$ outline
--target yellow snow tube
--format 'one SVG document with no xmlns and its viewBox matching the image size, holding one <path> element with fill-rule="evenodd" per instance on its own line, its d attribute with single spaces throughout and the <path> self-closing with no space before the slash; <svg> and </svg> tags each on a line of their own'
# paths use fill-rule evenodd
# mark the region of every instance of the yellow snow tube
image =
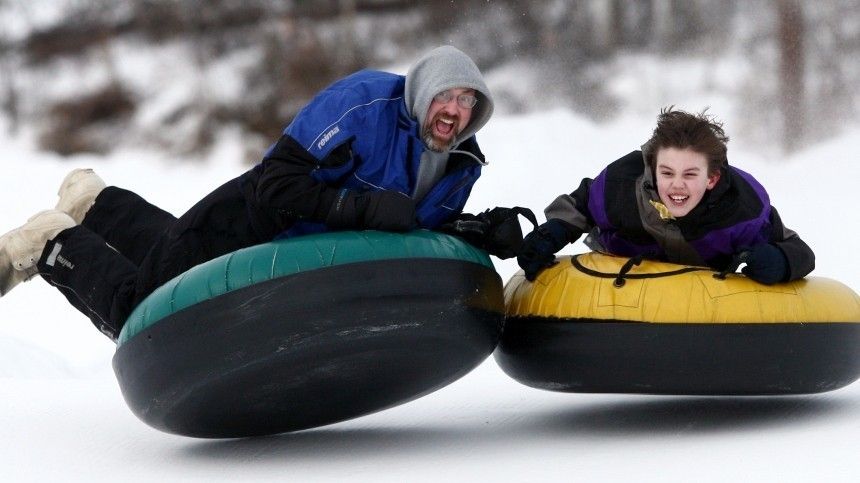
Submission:
<svg viewBox="0 0 860 483">
<path fill-rule="evenodd" d="M 678 394 L 790 394 L 823 392 L 845 386 L 860 377 L 860 298 L 852 289 L 835 280 L 817 277 L 768 286 L 762 285 L 739 274 L 722 276 L 706 268 L 637 260 L 594 253 L 559 258 L 559 263 L 542 272 L 532 284 L 519 272 L 505 286 L 506 324 L 495 358 L 508 375 L 529 386 L 561 391 Z"/>
</svg>

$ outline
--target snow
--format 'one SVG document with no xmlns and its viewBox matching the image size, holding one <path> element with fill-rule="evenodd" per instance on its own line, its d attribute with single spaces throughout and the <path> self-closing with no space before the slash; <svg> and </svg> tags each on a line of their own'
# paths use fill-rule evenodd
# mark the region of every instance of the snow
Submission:
<svg viewBox="0 0 860 483">
<path fill-rule="evenodd" d="M 124 481 L 311 481 L 540 481 L 544 480 L 743 481 L 857 481 L 860 476 L 856 455 L 860 449 L 860 383 L 820 395 L 785 397 L 683 397 L 553 393 L 525 387 L 506 376 L 491 358 L 464 378 L 430 395 L 389 410 L 326 427 L 270 437 L 236 440 L 200 440 L 161 433 L 136 419 L 124 403 L 110 367 L 114 346 L 47 284 L 38 279 L 18 287 L 0 301 L 0 476 L 1 481 L 96 481 L 119 477 Z M 605 164 L 638 147 L 649 136 L 664 91 L 648 110 L 639 103 L 610 122 L 598 124 L 565 109 L 494 117 L 478 136 L 489 163 L 466 209 L 475 213 L 494 206 L 527 206 L 539 213 L 556 195 L 573 190 L 583 176 L 594 177 Z M 26 136 L 13 139 L 0 136 L 0 170 L 5 174 L 0 199 L 0 231 L 12 229 L 38 210 L 54 206 L 56 189 L 66 172 L 75 167 L 93 167 L 110 183 L 131 189 L 177 215 L 213 188 L 246 170 L 237 133 L 226 131 L 205 162 L 173 163 L 161 153 L 125 150 L 105 157 L 79 156 L 67 160 L 36 150 Z M 730 143 L 730 161 L 762 180 L 787 225 L 798 232 L 817 252 L 817 268 L 813 275 L 838 279 L 856 291 L 860 289 L 856 202 L 849 203 L 860 169 L 853 156 L 860 136 L 860 126 L 848 124 L 839 136 L 809 147 L 793 156 L 778 158 L 743 144 Z M 504 280 L 517 270 L 515 262 L 494 260 Z M 685 90 L 683 109 L 700 110 L 704 103 Z M 616 88 L 627 96 L 638 96 L 633 85 L 622 79 Z M 712 112 L 726 120 L 729 134 L 734 135 L 732 110 Z M 580 241 L 562 253 L 585 251 Z"/>
</svg>

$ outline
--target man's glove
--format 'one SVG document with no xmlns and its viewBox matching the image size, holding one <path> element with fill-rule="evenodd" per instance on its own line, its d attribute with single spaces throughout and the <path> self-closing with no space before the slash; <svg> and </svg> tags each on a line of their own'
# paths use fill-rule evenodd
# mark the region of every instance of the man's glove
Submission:
<svg viewBox="0 0 860 483">
<path fill-rule="evenodd" d="M 527 280 L 534 281 L 540 271 L 555 263 L 555 253 L 568 244 L 578 239 L 582 232 L 568 223 L 558 219 L 550 219 L 525 237 L 517 257 L 518 264 L 524 271 Z"/>
<path fill-rule="evenodd" d="M 359 192 L 343 189 L 339 193 L 329 212 L 325 221 L 329 227 L 337 229 L 371 229 L 389 231 L 407 231 L 416 227 L 415 203 L 411 198 L 399 192 L 386 190 L 359 193 Z"/>
<path fill-rule="evenodd" d="M 746 276 L 760 283 L 769 285 L 785 281 L 789 278 L 789 268 L 788 261 L 784 253 L 777 246 L 768 243 L 764 243 L 754 246 L 748 250 L 745 258 L 746 266 L 741 270 Z"/>
<path fill-rule="evenodd" d="M 517 215 L 522 215 L 536 226 L 536 219 L 531 210 L 521 207 L 506 208 L 497 207 L 476 215 L 461 213 L 457 218 L 438 227 L 438 231 L 461 237 L 471 244 L 501 259 L 511 258 L 516 255 L 523 241 L 522 232 Z"/>
</svg>

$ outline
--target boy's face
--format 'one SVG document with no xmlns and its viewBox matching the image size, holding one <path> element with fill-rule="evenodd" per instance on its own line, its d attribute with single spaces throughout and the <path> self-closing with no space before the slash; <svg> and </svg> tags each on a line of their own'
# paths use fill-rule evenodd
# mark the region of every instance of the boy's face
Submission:
<svg viewBox="0 0 860 483">
<path fill-rule="evenodd" d="M 688 148 L 680 149 L 670 147 L 659 149 L 656 156 L 656 166 L 655 173 L 658 193 L 661 200 L 675 218 L 683 217 L 699 204 L 707 190 L 713 189 L 720 177 L 720 172 L 708 174 L 708 162 L 705 155 Z"/>
</svg>

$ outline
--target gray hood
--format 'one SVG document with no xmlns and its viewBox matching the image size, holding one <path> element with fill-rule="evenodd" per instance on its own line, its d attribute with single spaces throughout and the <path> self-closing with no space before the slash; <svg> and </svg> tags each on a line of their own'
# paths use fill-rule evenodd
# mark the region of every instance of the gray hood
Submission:
<svg viewBox="0 0 860 483">
<path fill-rule="evenodd" d="M 476 64 L 463 52 L 451 46 L 443 46 L 432 50 L 423 56 L 411 66 L 406 76 L 405 91 L 405 101 L 411 115 L 418 120 L 420 128 L 423 128 L 427 112 L 433 97 L 440 92 L 454 88 L 470 88 L 476 90 L 478 102 L 473 109 L 470 122 L 457 137 L 458 143 L 472 136 L 487 123 L 492 114 L 494 106 L 490 93 Z"/>
</svg>

